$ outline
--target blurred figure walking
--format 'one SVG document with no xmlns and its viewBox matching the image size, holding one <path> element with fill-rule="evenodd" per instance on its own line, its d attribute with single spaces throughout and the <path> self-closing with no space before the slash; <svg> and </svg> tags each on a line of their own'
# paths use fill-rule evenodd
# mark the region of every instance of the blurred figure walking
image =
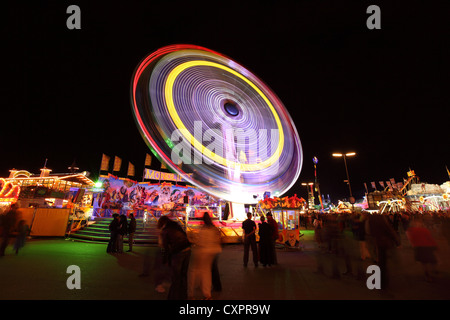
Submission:
<svg viewBox="0 0 450 320">
<path fill-rule="evenodd" d="M 14 246 L 14 248 L 16 255 L 19 253 L 19 249 L 23 248 L 25 245 L 26 239 L 29 234 L 30 230 L 28 225 L 25 222 L 25 220 L 21 220 L 18 225 L 18 232 Z"/>
<path fill-rule="evenodd" d="M 213 262 L 217 255 L 222 251 L 221 244 L 221 238 L 219 229 L 214 225 L 211 218 L 208 213 L 204 213 L 203 220 L 203 224 L 198 233 L 194 238 L 193 242 L 192 257 L 192 261 L 190 265 L 188 289 L 188 299 L 194 299 L 194 292 L 198 284 L 199 284 L 202 294 L 205 300 L 211 300 L 212 280 L 212 272 Z"/>
<path fill-rule="evenodd" d="M 178 223 L 165 216 L 161 216 L 158 221 L 158 227 L 161 231 L 161 238 L 164 256 L 163 259 L 163 263 L 166 263 L 170 261 L 171 271 L 171 283 L 168 295 L 168 300 L 186 300 L 188 291 L 188 282 L 187 277 L 191 252 L 191 245 L 187 237 L 186 233 Z"/>
<path fill-rule="evenodd" d="M 406 232 L 408 238 L 414 250 L 414 259 L 422 264 L 424 270 L 425 278 L 426 282 L 434 282 L 434 277 L 437 273 L 437 260 L 435 252 L 438 246 L 429 229 L 425 227 L 425 226 L 422 220 L 419 218 L 413 221 L 410 226 Z"/>
<path fill-rule="evenodd" d="M 0 256 L 4 256 L 5 255 L 5 251 L 9 243 L 10 234 L 14 227 L 16 223 L 17 215 L 17 206 L 14 202 L 14 204 L 11 204 L 10 208 L 4 215 L 0 216 L 0 227 L 2 239 L 2 242 L 0 246 Z"/>
<path fill-rule="evenodd" d="M 366 235 L 368 235 L 374 246 L 376 254 L 376 262 L 377 262 L 381 272 L 381 288 L 386 290 L 389 286 L 389 272 L 387 262 L 388 256 L 392 254 L 392 250 L 400 245 L 400 238 L 386 218 L 386 217 L 380 214 L 374 214 L 369 216 L 366 222 Z"/>
</svg>

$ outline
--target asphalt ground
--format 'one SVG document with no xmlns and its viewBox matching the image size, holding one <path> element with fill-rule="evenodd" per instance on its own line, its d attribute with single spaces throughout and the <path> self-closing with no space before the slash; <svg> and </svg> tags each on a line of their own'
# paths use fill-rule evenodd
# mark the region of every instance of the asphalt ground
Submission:
<svg viewBox="0 0 450 320">
<path fill-rule="evenodd" d="M 437 254 L 439 259 L 438 273 L 433 283 L 425 281 L 422 266 L 414 261 L 413 251 L 406 238 L 402 236 L 402 247 L 396 248 L 389 258 L 388 268 L 390 276 L 390 286 L 387 290 L 367 289 L 366 280 L 370 275 L 366 272 L 369 265 L 374 263 L 369 261 L 362 262 L 357 259 L 358 251 L 351 240 L 348 248 L 352 253 L 352 266 L 359 266 L 364 274 L 342 275 L 337 279 L 332 277 L 332 264 L 336 263 L 341 274 L 345 271 L 344 260 L 334 254 L 319 250 L 313 239 L 313 232 L 302 230 L 302 250 L 287 251 L 279 249 L 277 253 L 278 264 L 270 267 L 254 267 L 250 261 L 248 267 L 243 267 L 243 244 L 228 244 L 223 246 L 223 250 L 219 257 L 219 269 L 222 285 L 222 292 L 213 292 L 212 297 L 216 304 L 221 301 L 236 304 L 254 302 L 278 305 L 279 311 L 303 306 L 299 302 L 305 301 L 315 304 L 327 301 L 445 301 L 450 299 L 450 245 L 442 238 L 438 238 L 439 250 Z M 161 294 L 155 290 L 152 268 L 148 277 L 141 277 L 146 256 L 152 263 L 158 247 L 134 247 L 133 252 L 125 252 L 121 254 L 106 254 L 106 244 L 78 242 L 70 240 L 41 238 L 29 240 L 16 256 L 11 244 L 6 250 L 6 255 L 0 258 L 0 300 L 16 304 L 21 301 L 57 301 L 81 301 L 112 302 L 122 300 L 137 302 L 146 302 L 147 306 L 168 306 L 167 291 Z M 67 268 L 73 265 L 78 266 L 80 271 L 80 289 L 69 289 L 66 282 L 72 274 Z M 320 262 L 324 267 L 324 273 L 317 273 L 317 267 Z M 201 302 L 176 302 L 182 306 Z M 197 292 L 196 298 L 201 299 L 201 293 Z M 178 306 L 170 311 L 179 312 Z M 169 283 L 164 285 L 168 289 Z"/>
</svg>

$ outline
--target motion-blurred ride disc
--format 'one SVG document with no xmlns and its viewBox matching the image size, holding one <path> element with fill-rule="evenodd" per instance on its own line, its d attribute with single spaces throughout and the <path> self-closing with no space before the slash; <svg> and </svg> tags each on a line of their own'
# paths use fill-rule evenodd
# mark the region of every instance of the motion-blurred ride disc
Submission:
<svg viewBox="0 0 450 320">
<path fill-rule="evenodd" d="M 264 83 L 248 70 L 226 56 L 206 48 L 192 45 L 175 45 L 162 48 L 147 56 L 138 66 L 133 76 L 131 86 L 132 109 L 139 129 L 144 139 L 155 155 L 171 169 L 189 183 L 218 198 L 239 203 L 256 203 L 266 190 L 279 197 L 295 183 L 300 173 L 302 162 L 302 152 L 300 140 L 294 124 L 288 112 L 278 97 Z"/>
</svg>

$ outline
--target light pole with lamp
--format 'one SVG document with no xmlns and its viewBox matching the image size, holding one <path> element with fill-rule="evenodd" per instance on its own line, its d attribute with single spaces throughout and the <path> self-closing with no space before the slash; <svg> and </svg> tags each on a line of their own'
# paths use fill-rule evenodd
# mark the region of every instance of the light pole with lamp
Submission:
<svg viewBox="0 0 450 320">
<path fill-rule="evenodd" d="M 314 206 L 314 198 L 313 187 L 314 183 L 313 182 L 310 182 L 306 183 L 302 183 L 302 186 L 306 186 L 308 194 L 308 207 L 313 208 Z M 310 187 L 311 190 L 310 191 L 308 187 Z"/>
<path fill-rule="evenodd" d="M 350 183 L 348 171 L 346 159 L 348 157 L 355 156 L 356 154 L 355 152 L 351 152 L 349 153 L 333 153 L 332 156 L 335 157 L 343 157 L 346 171 L 348 187 L 349 187 L 350 198 L 349 200 L 353 207 L 354 202 L 355 204 L 355 199 L 352 194 L 351 185 Z"/>
</svg>

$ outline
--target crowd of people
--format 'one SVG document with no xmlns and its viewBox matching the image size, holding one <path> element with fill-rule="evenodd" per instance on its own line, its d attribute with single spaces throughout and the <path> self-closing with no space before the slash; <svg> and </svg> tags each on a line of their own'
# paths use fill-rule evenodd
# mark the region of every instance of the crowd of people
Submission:
<svg viewBox="0 0 450 320">
<path fill-rule="evenodd" d="M 113 221 L 109 224 L 110 238 L 107 248 L 107 253 L 123 253 L 124 245 L 124 237 L 128 235 L 128 244 L 129 248 L 126 252 L 132 252 L 134 239 L 134 235 L 136 231 L 136 220 L 133 213 L 130 213 L 128 217 L 124 214 L 120 215 L 116 213 L 117 214 L 113 214 Z"/>
<path fill-rule="evenodd" d="M 438 272 L 437 268 L 438 258 L 436 252 L 438 245 L 436 235 L 445 238 L 450 247 L 450 215 L 445 211 L 422 212 L 400 212 L 380 214 L 364 212 L 347 213 L 325 213 L 313 212 L 302 215 L 298 225 L 301 230 L 314 229 L 315 253 L 318 274 L 331 271 L 333 279 L 349 274 L 365 280 L 367 265 L 374 264 L 378 265 L 381 271 L 381 288 L 390 288 L 390 271 L 388 262 L 396 248 L 401 247 L 406 238 L 412 250 L 414 259 L 423 266 L 424 279 L 429 282 L 433 282 Z M 153 263 L 155 288 L 159 292 L 165 292 L 162 285 L 165 281 L 170 285 L 168 292 L 168 299 L 194 299 L 198 288 L 204 299 L 211 299 L 212 290 L 220 291 L 222 287 L 218 267 L 218 261 L 222 248 L 220 231 L 214 224 L 209 214 L 204 213 L 202 226 L 190 237 L 180 224 L 166 216 L 160 217 L 158 221 L 159 237 L 159 250 L 157 255 L 144 261 L 144 275 L 150 275 L 149 266 Z M 250 258 L 255 266 L 269 267 L 277 264 L 276 242 L 279 236 L 278 224 L 270 212 L 259 217 L 259 222 L 253 220 L 253 215 L 249 212 L 246 220 L 242 222 L 243 240 L 243 267 L 248 267 Z M 18 222 L 16 205 L 12 205 L 9 211 L 1 215 L 0 224 L 1 243 L 0 256 L 4 255 L 5 250 L 14 234 L 14 249 L 17 255 L 24 245 L 30 230 L 23 220 Z M 124 252 L 124 237 L 128 237 L 128 253 L 133 251 L 134 234 L 136 230 L 136 220 L 132 212 L 128 216 L 115 214 L 109 228 L 111 236 L 107 248 L 108 253 L 119 254 Z"/>
<path fill-rule="evenodd" d="M 155 259 L 154 269 L 156 290 L 162 293 L 161 285 L 165 279 L 170 283 L 168 295 L 168 300 L 179 300 L 194 299 L 197 287 L 199 287 L 204 300 L 211 299 L 212 290 L 221 291 L 221 283 L 218 268 L 218 255 L 222 251 L 220 230 L 213 224 L 211 217 L 206 212 L 203 217 L 203 224 L 193 236 L 189 238 L 183 228 L 176 222 L 166 216 L 162 216 L 158 221 L 158 228 L 160 232 L 159 240 L 160 250 Z M 149 271 L 148 256 L 144 263 L 144 275 L 148 275 Z"/>
<path fill-rule="evenodd" d="M 439 229 L 450 243 L 450 218 L 447 214 L 435 213 L 426 214 L 416 213 L 370 214 L 366 212 L 356 212 L 354 213 L 312 213 L 303 217 L 303 221 L 310 221 L 301 228 L 313 228 L 316 247 L 317 273 L 325 273 L 325 269 L 331 270 L 333 278 L 339 278 L 343 275 L 353 275 L 361 279 L 367 279 L 366 269 L 368 265 L 375 264 L 379 266 L 381 273 L 381 285 L 383 289 L 390 288 L 390 275 L 388 261 L 392 256 L 392 251 L 402 245 L 402 237 L 408 239 L 414 252 L 414 259 L 422 264 L 426 281 L 433 281 L 436 271 L 437 260 L 435 252 L 437 245 L 433 233 Z M 195 291 L 199 287 L 204 299 L 211 299 L 212 290 L 221 290 L 221 285 L 217 260 L 222 249 L 220 231 L 212 222 L 209 215 L 205 213 L 202 226 L 193 238 L 188 237 L 181 225 L 165 216 L 161 217 L 158 222 L 160 233 L 160 256 L 155 256 L 155 284 L 158 292 L 164 280 L 171 284 L 168 294 L 168 299 L 194 299 Z M 255 267 L 277 265 L 277 256 L 275 246 L 278 236 L 278 225 L 269 211 L 265 216 L 260 216 L 259 223 L 255 222 L 251 213 L 247 214 L 247 219 L 242 222 L 243 238 L 243 266 L 247 268 L 250 258 Z"/>
<path fill-rule="evenodd" d="M 436 235 L 443 236 L 450 243 L 450 218 L 448 214 L 442 211 L 434 212 L 404 212 L 381 214 L 377 213 L 371 214 L 367 212 L 319 214 L 315 213 L 311 215 L 318 252 L 317 257 L 317 272 L 323 273 L 327 262 L 331 265 L 332 277 L 337 278 L 344 274 L 353 274 L 357 277 L 363 277 L 367 264 L 377 264 L 381 269 L 381 288 L 389 288 L 390 272 L 387 261 L 396 255 L 395 249 L 405 245 L 401 242 L 406 240 L 413 250 L 414 254 L 413 258 L 423 266 L 425 280 L 432 283 L 437 273 L 437 262 L 436 251 L 438 247 Z M 344 265 L 344 272 L 341 274 L 340 265 Z"/>
<path fill-rule="evenodd" d="M 267 221 L 264 215 L 261 216 L 259 226 L 252 220 L 252 214 L 250 211 L 247 215 L 247 219 L 242 223 L 244 251 L 243 262 L 244 268 L 248 265 L 250 249 L 251 249 L 253 262 L 255 267 L 258 267 L 260 262 L 264 267 L 277 264 L 277 259 L 275 245 L 278 238 L 278 223 L 274 220 L 271 212 L 267 212 Z M 259 239 L 258 243 L 256 236 L 258 233 Z"/>
</svg>

